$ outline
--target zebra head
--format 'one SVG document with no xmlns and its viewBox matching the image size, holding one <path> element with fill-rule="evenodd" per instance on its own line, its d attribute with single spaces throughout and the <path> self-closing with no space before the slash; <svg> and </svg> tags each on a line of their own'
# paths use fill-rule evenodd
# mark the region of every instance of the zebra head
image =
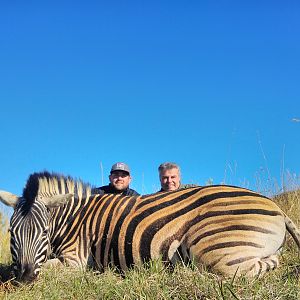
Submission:
<svg viewBox="0 0 300 300">
<path fill-rule="evenodd" d="M 22 281 L 29 282 L 34 280 L 40 272 L 42 264 L 46 261 L 51 251 L 50 233 L 51 209 L 64 205 L 73 196 L 72 194 L 58 195 L 48 197 L 42 197 L 38 195 L 31 203 L 27 198 L 17 196 L 7 192 L 0 191 L 0 201 L 14 208 L 14 212 L 10 221 L 10 229 L 11 239 L 10 246 L 15 273 L 17 280 Z"/>
</svg>

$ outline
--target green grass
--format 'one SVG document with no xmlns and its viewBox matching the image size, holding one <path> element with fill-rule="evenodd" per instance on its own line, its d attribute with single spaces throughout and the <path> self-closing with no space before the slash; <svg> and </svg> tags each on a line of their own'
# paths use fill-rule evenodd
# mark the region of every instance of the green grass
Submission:
<svg viewBox="0 0 300 300">
<path fill-rule="evenodd" d="M 91 271 L 77 271 L 66 268 L 45 270 L 34 284 L 15 287 L 10 283 L 3 284 L 0 290 L 0 298 L 5 299 L 100 299 L 213 299 L 300 299 L 300 292 L 298 262 L 297 255 L 286 250 L 283 256 L 284 263 L 281 268 L 269 273 L 260 279 L 251 279 L 241 278 L 233 280 L 222 280 L 215 275 L 204 271 L 200 273 L 198 269 L 181 266 L 177 266 L 173 271 L 166 270 L 160 261 L 152 262 L 151 266 L 141 267 L 129 271 L 124 278 L 112 270 L 108 270 L 102 274 L 98 274 Z"/>
<path fill-rule="evenodd" d="M 289 235 L 280 258 L 281 266 L 277 269 L 260 278 L 252 279 L 238 278 L 223 280 L 216 275 L 203 270 L 199 270 L 194 266 L 176 266 L 173 271 L 166 269 L 160 261 L 154 261 L 145 266 L 139 266 L 127 272 L 124 278 L 114 270 L 110 269 L 101 274 L 89 270 L 85 271 L 80 271 L 67 268 L 60 268 L 44 270 L 37 281 L 33 284 L 28 285 L 14 286 L 11 281 L 6 281 L 10 273 L 9 236 L 7 232 L 7 220 L 1 216 L 1 234 L 0 273 L 2 280 L 0 284 L 0 299 L 80 299 L 200 299 L 286 299 L 291 300 L 300 298 L 300 266 L 299 251 Z M 287 214 L 300 226 L 300 190 L 279 195 L 274 199 Z"/>
</svg>

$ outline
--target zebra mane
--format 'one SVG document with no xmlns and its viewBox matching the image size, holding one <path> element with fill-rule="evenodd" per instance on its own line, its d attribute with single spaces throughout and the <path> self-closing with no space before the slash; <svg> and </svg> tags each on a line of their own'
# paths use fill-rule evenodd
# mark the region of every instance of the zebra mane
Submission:
<svg viewBox="0 0 300 300">
<path fill-rule="evenodd" d="M 51 173 L 47 171 L 42 172 L 34 173 L 29 176 L 29 177 L 23 190 L 23 196 L 26 200 L 27 205 L 31 206 L 34 202 L 37 196 L 48 197 L 55 195 L 71 193 L 76 197 L 80 198 L 87 197 L 91 195 L 91 184 L 85 183 L 79 179 L 74 179 L 71 177 L 56 173 Z"/>
</svg>

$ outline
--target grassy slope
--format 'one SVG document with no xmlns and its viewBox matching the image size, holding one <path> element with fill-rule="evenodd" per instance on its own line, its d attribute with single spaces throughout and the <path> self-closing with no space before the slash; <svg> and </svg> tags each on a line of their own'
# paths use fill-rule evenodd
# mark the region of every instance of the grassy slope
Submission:
<svg viewBox="0 0 300 300">
<path fill-rule="evenodd" d="M 159 261 L 153 262 L 148 267 L 141 267 L 131 270 L 124 279 L 111 269 L 102 274 L 94 273 L 90 271 L 80 272 L 65 268 L 59 269 L 45 270 L 35 284 L 16 287 L 9 282 L 5 282 L 0 285 L 0 299 L 131 299 L 300 299 L 300 287 L 299 280 L 300 272 L 299 253 L 294 242 L 289 236 L 282 253 L 280 268 L 267 274 L 263 278 L 250 280 L 243 278 L 228 280 L 222 280 L 215 275 L 208 273 L 204 270 L 198 270 L 194 267 L 177 266 L 173 272 L 166 270 Z M 300 226 L 300 190 L 276 197 L 275 200 L 286 213 Z M 1 232 L 0 257 L 3 264 L 0 270 L 3 282 L 9 271 L 9 248 L 8 235 L 6 230 L 7 222 L 2 222 L 3 229 Z"/>
</svg>

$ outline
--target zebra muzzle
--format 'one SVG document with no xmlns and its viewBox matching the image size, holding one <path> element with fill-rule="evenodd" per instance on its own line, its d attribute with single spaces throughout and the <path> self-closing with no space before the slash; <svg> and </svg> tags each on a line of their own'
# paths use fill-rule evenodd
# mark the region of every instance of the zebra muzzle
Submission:
<svg viewBox="0 0 300 300">
<path fill-rule="evenodd" d="M 37 277 L 38 273 L 36 268 L 35 265 L 36 264 L 30 263 L 28 264 L 26 264 L 22 265 L 20 269 L 17 273 L 17 279 L 22 282 L 26 282 L 28 283 L 34 281 Z"/>
</svg>

